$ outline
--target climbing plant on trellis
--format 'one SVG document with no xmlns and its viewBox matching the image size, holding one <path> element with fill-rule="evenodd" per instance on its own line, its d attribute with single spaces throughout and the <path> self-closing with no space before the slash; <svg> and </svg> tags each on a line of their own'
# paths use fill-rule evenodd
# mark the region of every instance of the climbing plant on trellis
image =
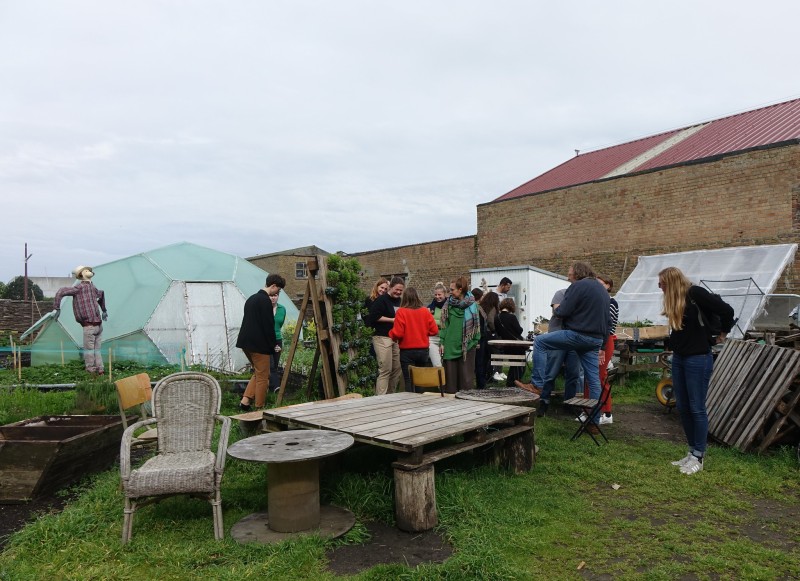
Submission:
<svg viewBox="0 0 800 581">
<path fill-rule="evenodd" d="M 331 303 L 332 320 L 331 333 L 336 336 L 339 350 L 336 368 L 340 385 L 344 382 L 348 390 L 370 394 L 374 393 L 374 388 L 377 377 L 377 362 L 370 352 L 372 329 L 363 323 L 363 317 L 366 313 L 364 306 L 366 295 L 359 287 L 361 279 L 359 262 L 354 258 L 346 259 L 338 255 L 327 256 L 326 283 L 325 292 Z"/>
</svg>

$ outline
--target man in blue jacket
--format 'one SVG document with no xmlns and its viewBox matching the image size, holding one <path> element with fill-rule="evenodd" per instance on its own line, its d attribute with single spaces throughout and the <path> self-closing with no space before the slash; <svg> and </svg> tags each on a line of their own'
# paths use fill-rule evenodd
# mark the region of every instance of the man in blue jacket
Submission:
<svg viewBox="0 0 800 581">
<path fill-rule="evenodd" d="M 587 263 L 575 262 L 569 269 L 568 277 L 572 284 L 567 288 L 563 301 L 554 309 L 554 314 L 562 319 L 564 329 L 536 337 L 534 344 L 534 361 L 537 355 L 547 358 L 547 363 L 539 410 L 540 416 L 546 413 L 555 381 L 568 351 L 574 351 L 578 354 L 590 392 L 590 398 L 599 399 L 601 392 L 599 373 L 598 353 L 608 335 L 610 295 L 597 280 L 595 274 Z M 593 424 L 589 426 L 589 432 L 596 433 L 597 416 L 592 418 Z"/>
</svg>

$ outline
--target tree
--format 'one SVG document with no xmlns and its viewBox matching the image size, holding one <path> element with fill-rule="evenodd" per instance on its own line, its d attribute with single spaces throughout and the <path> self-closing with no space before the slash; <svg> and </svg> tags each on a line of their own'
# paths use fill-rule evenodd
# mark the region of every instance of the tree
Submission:
<svg viewBox="0 0 800 581">
<path fill-rule="evenodd" d="M 15 278 L 2 288 L 2 298 L 16 300 L 24 300 L 24 276 L 17 276 Z M 44 295 L 39 286 L 28 279 L 28 284 L 29 298 L 35 298 L 35 300 L 39 301 L 44 299 Z"/>
</svg>

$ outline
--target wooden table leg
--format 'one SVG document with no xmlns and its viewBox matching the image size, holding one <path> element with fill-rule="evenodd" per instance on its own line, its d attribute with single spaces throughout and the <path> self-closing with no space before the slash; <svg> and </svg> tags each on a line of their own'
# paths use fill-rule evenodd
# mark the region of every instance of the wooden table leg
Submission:
<svg viewBox="0 0 800 581">
<path fill-rule="evenodd" d="M 278 532 L 294 532 L 317 528 L 320 523 L 319 466 L 318 459 L 309 461 L 268 464 L 268 502 L 269 528 Z"/>
<path fill-rule="evenodd" d="M 395 493 L 395 510 L 396 522 L 399 529 L 409 532 L 420 532 L 432 529 L 438 524 L 438 517 L 435 493 L 434 467 L 431 463 L 412 470 L 408 470 L 395 467 L 394 471 Z"/>
</svg>

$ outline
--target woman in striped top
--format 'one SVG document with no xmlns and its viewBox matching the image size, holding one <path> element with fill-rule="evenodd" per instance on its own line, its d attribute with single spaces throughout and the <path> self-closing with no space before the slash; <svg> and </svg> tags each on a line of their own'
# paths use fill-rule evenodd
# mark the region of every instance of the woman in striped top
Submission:
<svg viewBox="0 0 800 581">
<path fill-rule="evenodd" d="M 611 362 L 614 352 L 616 336 L 615 333 L 619 315 L 619 309 L 617 301 L 612 297 L 610 300 L 610 314 L 609 335 L 603 347 L 599 353 L 599 365 L 600 381 L 603 393 L 600 398 L 604 397 L 609 388 L 606 382 L 608 366 Z M 602 413 L 599 420 L 600 424 L 613 424 L 612 407 L 612 399 L 610 393 L 601 411 Z M 613 287 L 613 278 L 602 274 L 597 276 L 597 280 L 602 284 L 610 294 Z"/>
</svg>

